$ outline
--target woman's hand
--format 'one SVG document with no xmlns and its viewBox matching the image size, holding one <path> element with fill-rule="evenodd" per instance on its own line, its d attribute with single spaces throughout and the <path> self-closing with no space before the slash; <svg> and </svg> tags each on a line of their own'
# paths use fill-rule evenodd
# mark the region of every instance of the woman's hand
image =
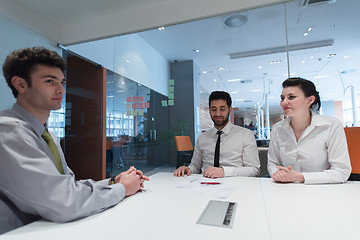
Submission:
<svg viewBox="0 0 360 240">
<path fill-rule="evenodd" d="M 294 171 L 290 166 L 286 167 L 281 166 L 277 166 L 277 167 L 279 170 L 275 172 L 272 176 L 273 180 L 278 183 L 286 183 L 299 182 L 304 183 L 305 180 L 303 174 L 299 172 Z"/>
</svg>

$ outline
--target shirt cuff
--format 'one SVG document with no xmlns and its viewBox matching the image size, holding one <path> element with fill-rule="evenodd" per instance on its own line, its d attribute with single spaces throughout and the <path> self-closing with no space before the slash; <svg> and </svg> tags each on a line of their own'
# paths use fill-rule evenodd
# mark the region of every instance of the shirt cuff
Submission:
<svg viewBox="0 0 360 240">
<path fill-rule="evenodd" d="M 305 181 L 303 182 L 306 184 L 320 184 L 329 183 L 329 175 L 327 173 L 323 172 L 302 172 Z"/>
<path fill-rule="evenodd" d="M 222 166 L 222 167 L 224 171 L 224 177 L 230 177 L 234 175 L 234 168 L 232 167 L 228 167 Z"/>
<path fill-rule="evenodd" d="M 117 203 L 124 199 L 126 194 L 125 188 L 122 183 L 118 183 L 116 184 L 108 185 L 108 187 L 112 189 L 113 191 L 114 189 L 114 194 L 111 196 L 114 196 L 115 199 L 113 200 L 117 201 Z"/>
</svg>

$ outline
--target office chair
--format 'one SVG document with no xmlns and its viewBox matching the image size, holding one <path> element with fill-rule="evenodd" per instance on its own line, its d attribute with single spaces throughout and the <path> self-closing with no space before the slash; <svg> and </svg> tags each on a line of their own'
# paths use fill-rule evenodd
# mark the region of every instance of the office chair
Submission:
<svg viewBox="0 0 360 240">
<path fill-rule="evenodd" d="M 188 136 L 174 136 L 177 150 L 177 161 L 176 168 L 180 167 L 181 166 L 186 166 L 190 164 L 193 153 L 193 148 L 190 137 Z"/>
<path fill-rule="evenodd" d="M 351 174 L 348 180 L 356 181 L 360 181 L 360 149 L 359 145 L 360 139 L 360 127 L 347 127 L 345 128 L 344 128 L 346 136 L 349 154 L 352 170 Z"/>
</svg>

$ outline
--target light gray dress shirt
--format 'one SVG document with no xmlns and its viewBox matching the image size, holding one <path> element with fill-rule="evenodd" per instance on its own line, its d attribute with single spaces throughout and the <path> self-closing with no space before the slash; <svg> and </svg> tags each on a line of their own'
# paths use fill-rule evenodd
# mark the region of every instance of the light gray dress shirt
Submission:
<svg viewBox="0 0 360 240">
<path fill-rule="evenodd" d="M 270 176 L 278 170 L 275 166 L 282 166 L 286 167 L 291 166 L 294 171 L 302 172 L 305 180 L 305 184 L 338 183 L 345 182 L 348 178 L 351 172 L 351 166 L 348 151 L 345 133 L 341 122 L 334 117 L 322 116 L 312 112 L 311 124 L 305 129 L 298 141 L 297 141 L 293 130 L 290 124 L 290 117 L 275 124 L 272 130 L 268 154 L 268 169 Z"/>
<path fill-rule="evenodd" d="M 234 125 L 230 122 L 222 129 L 220 147 L 220 156 L 219 161 L 220 165 L 224 170 L 224 177 L 235 176 L 258 176 L 260 165 L 258 152 L 255 138 L 253 134 L 250 130 Z M 192 159 L 189 167 L 194 174 L 198 173 L 202 170 L 203 171 L 210 167 L 214 166 L 214 159 L 215 147 L 218 136 L 217 129 L 213 127 L 200 135 L 196 143 Z"/>
<path fill-rule="evenodd" d="M 125 197 L 125 190 L 123 184 L 108 185 L 108 179 L 96 182 L 90 179 L 86 180 L 76 181 L 74 174 L 67 165 L 61 148 L 56 137 L 52 134 L 53 139 L 57 146 L 60 153 L 65 174 L 61 175 L 54 165 L 50 151 L 45 141 L 41 136 L 46 127 L 34 116 L 15 103 L 13 108 L 0 113 L 0 228 L 0 234 L 34 221 L 41 218 L 56 222 L 65 222 L 88 216 L 102 211 L 120 202 Z"/>
</svg>

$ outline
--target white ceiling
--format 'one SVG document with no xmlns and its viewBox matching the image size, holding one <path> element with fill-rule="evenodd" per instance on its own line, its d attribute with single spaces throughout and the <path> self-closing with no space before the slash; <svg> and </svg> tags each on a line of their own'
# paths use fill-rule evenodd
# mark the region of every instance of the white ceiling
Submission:
<svg viewBox="0 0 360 240">
<path fill-rule="evenodd" d="M 30 29 L 57 43 L 65 45 L 80 43 L 147 30 L 162 25 L 168 25 L 175 24 L 231 12 L 235 11 L 235 9 L 249 9 L 257 6 L 261 6 L 282 1 L 279 0 L 170 0 L 75 0 L 0 0 L 0 14 L 4 17 L 12 20 Z"/>
</svg>

